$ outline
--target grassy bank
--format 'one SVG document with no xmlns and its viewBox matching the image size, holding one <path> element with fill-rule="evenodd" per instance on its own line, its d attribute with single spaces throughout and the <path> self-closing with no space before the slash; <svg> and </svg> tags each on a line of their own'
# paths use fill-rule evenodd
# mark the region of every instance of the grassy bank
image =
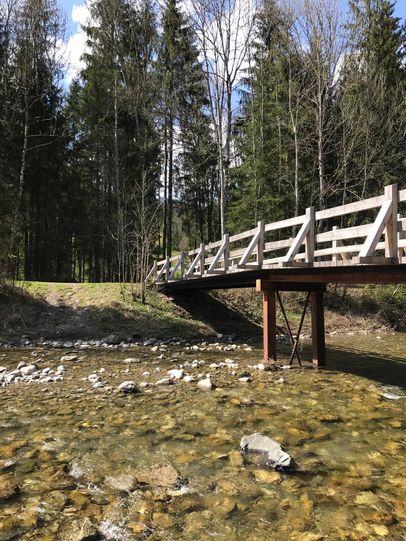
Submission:
<svg viewBox="0 0 406 541">
<path fill-rule="evenodd" d="M 95 284 L 91 283 L 77 284 L 34 282 L 26 282 L 13 286 L 2 286 L 0 290 L 0 339 L 9 339 L 19 336 L 72 339 L 77 338 L 101 338 L 114 334 L 126 339 L 132 337 L 158 337 L 207 335 L 211 332 L 209 328 L 198 320 L 194 320 L 182 307 L 178 306 L 165 296 L 153 291 L 148 296 L 148 302 L 145 306 L 140 302 L 130 286 L 113 283 Z"/>
<path fill-rule="evenodd" d="M 111 284 L 79 284 L 24 282 L 14 286 L 6 285 L 0 286 L 0 339 L 7 340 L 23 336 L 66 339 L 101 338 L 114 334 L 124 339 L 147 337 L 169 338 L 174 337 L 194 338 L 224 334 L 233 334 L 240 339 L 260 335 L 261 313 L 261 297 L 252 290 L 230 290 L 188 295 L 172 298 L 155 291 L 149 291 L 146 305 L 141 304 L 134 289 L 129 285 Z M 393 328 L 399 330 L 406 330 L 406 288 L 402 286 L 368 287 L 362 288 L 330 288 L 326 296 L 326 329 L 328 333 L 353 332 L 368 332 Z M 283 296 L 289 318 L 294 328 L 299 319 L 303 299 L 300 294 L 285 293 Z M 309 318 L 306 318 L 305 331 L 309 329 Z M 283 319 L 279 317 L 278 322 L 283 331 Z"/>
</svg>

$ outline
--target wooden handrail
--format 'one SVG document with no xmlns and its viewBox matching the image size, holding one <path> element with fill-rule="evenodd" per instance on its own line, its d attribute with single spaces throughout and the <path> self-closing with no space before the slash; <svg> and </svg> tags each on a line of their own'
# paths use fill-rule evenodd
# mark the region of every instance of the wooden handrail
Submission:
<svg viewBox="0 0 406 541">
<path fill-rule="evenodd" d="M 221 240 L 210 243 L 155 263 L 146 277 L 156 282 L 198 278 L 204 275 L 224 274 L 234 272 L 243 272 L 250 269 L 269 268 L 276 265 L 290 266 L 303 261 L 308 265 L 330 265 L 347 264 L 352 261 L 362 264 L 376 262 L 377 254 L 384 253 L 382 262 L 389 263 L 406 256 L 406 219 L 398 215 L 398 202 L 406 202 L 406 189 L 398 191 L 396 184 L 385 187 L 383 195 L 317 211 L 312 207 L 308 208 L 305 214 L 271 223 L 258 222 L 258 227 L 230 236 L 226 233 Z M 339 228 L 335 225 L 329 230 L 316 233 L 316 222 L 323 220 L 323 225 L 327 220 L 363 211 L 379 209 L 374 221 L 365 224 L 343 228 Z M 267 233 L 293 228 L 301 226 L 294 238 L 290 237 L 283 239 L 266 241 Z M 237 243 L 234 250 L 230 248 L 233 243 Z M 354 239 L 360 240 L 349 244 Z M 249 240 L 248 245 L 242 241 Z"/>
</svg>

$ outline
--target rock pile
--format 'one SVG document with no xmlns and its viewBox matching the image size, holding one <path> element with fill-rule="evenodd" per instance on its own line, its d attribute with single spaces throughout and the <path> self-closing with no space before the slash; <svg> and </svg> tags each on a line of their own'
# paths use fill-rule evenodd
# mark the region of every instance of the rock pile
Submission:
<svg viewBox="0 0 406 541">
<path fill-rule="evenodd" d="M 24 362 L 20 362 L 15 369 L 9 370 L 5 367 L 0 367 L 0 386 L 3 387 L 10 384 L 19 382 L 30 383 L 34 382 L 39 383 L 46 383 L 59 382 L 63 380 L 63 374 L 65 371 L 64 365 L 59 365 L 55 370 L 50 367 L 47 367 L 39 370 L 35 364 L 28 364 Z"/>
</svg>

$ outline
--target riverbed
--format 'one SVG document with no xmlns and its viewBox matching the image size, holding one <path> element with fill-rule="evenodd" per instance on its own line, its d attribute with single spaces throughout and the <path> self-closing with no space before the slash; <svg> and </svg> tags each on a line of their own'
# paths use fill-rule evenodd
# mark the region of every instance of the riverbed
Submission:
<svg viewBox="0 0 406 541">
<path fill-rule="evenodd" d="M 308 362 L 303 367 L 283 368 L 283 346 L 281 368 L 267 372 L 258 368 L 262 351 L 252 346 L 237 347 L 179 344 L 123 348 L 74 350 L 78 359 L 64 362 L 63 379 L 55 381 L 11 383 L 0 390 L 0 540 L 78 541 L 84 539 L 129 540 L 263 540 L 288 541 L 406 539 L 406 455 L 405 450 L 406 336 L 398 335 L 329 337 L 328 369 L 315 371 Z M 260 432 L 277 440 L 296 462 L 292 471 L 275 471 L 241 454 L 238 445 L 243 435 Z M 10 370 L 21 362 L 55 370 L 66 351 L 50 348 L 0 349 L 0 365 Z M 147 472 L 160 472 L 162 463 L 177 472 L 175 480 L 136 482 Z M 195 377 L 195 381 L 174 380 L 172 384 L 155 385 L 176 367 Z M 138 394 L 119 393 L 118 385 L 127 380 L 145 384 Z M 205 391 L 195 384 L 209 373 L 215 389 Z M 310 357 L 306 345 L 301 356 Z"/>
</svg>

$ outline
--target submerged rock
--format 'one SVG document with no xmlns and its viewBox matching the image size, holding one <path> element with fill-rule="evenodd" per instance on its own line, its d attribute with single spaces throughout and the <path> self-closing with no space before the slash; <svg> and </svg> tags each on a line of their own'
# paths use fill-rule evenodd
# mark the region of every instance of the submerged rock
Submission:
<svg viewBox="0 0 406 541">
<path fill-rule="evenodd" d="M 283 451 L 283 450 L 279 443 L 272 439 L 260 433 L 254 433 L 250 435 L 245 436 L 241 439 L 240 446 L 241 450 L 245 453 L 259 453 L 265 455 L 267 464 L 275 469 L 286 468 L 290 466 L 292 461 L 290 455 Z"/>
<path fill-rule="evenodd" d="M 119 491 L 127 492 L 131 492 L 136 488 L 137 480 L 134 475 L 128 474 L 123 474 L 118 476 L 110 476 L 106 477 L 106 483 L 112 488 Z"/>
<path fill-rule="evenodd" d="M 84 518 L 83 520 L 76 520 L 70 524 L 63 538 L 64 541 L 94 541 L 101 538 L 96 528 L 88 518 Z"/>
<path fill-rule="evenodd" d="M 170 464 L 158 464 L 144 470 L 139 471 L 134 474 L 138 482 L 138 483 L 157 487 L 169 487 L 177 485 L 181 482 L 181 477 L 178 471 Z"/>
<path fill-rule="evenodd" d="M 18 485 L 13 482 L 10 478 L 4 477 L 0 477 L 0 503 L 8 500 L 19 494 L 20 490 Z"/>
<path fill-rule="evenodd" d="M 132 364 L 141 363 L 141 359 L 137 358 L 130 357 L 125 359 L 124 360 L 123 362 L 127 364 Z"/>
<path fill-rule="evenodd" d="M 74 354 L 66 354 L 68 355 L 63 355 L 60 359 L 61 362 L 65 362 L 74 361 L 78 359 L 78 355 Z"/>
</svg>

